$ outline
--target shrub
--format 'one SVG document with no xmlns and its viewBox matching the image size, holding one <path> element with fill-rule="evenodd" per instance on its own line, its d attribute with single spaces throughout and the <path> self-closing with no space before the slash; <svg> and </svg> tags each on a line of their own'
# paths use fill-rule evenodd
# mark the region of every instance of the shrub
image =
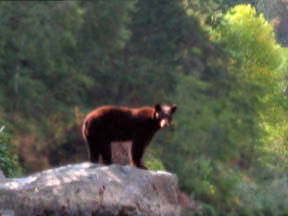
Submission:
<svg viewBox="0 0 288 216">
<path fill-rule="evenodd" d="M 18 176 L 22 174 L 22 169 L 20 165 L 16 151 L 16 147 L 14 143 L 12 141 L 13 135 L 12 137 L 10 126 L 6 123 L 2 121 L 0 121 L 0 168 L 4 173 L 7 177 Z"/>
</svg>

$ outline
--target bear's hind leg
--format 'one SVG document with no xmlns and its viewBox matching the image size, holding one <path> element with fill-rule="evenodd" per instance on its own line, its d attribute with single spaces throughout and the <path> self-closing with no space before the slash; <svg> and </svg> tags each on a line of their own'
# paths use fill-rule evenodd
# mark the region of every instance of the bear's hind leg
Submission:
<svg viewBox="0 0 288 216">
<path fill-rule="evenodd" d="M 98 163 L 99 161 L 99 153 L 100 155 L 99 147 L 96 145 L 99 144 L 95 139 L 87 138 L 88 147 L 89 161 L 93 163 Z"/>
<path fill-rule="evenodd" d="M 103 162 L 105 165 L 109 165 L 112 164 L 112 156 L 111 143 L 112 142 L 108 141 L 103 142 L 102 140 L 100 154 L 101 154 Z"/>
</svg>

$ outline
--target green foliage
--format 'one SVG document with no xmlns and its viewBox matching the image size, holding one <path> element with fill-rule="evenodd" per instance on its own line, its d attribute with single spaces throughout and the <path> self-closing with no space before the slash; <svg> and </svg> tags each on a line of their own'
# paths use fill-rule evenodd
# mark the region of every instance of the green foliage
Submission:
<svg viewBox="0 0 288 216">
<path fill-rule="evenodd" d="M 161 170 L 165 170 L 165 168 L 162 162 L 160 162 L 162 161 L 154 157 L 149 157 L 148 159 L 147 157 L 145 164 L 149 170 L 156 170 L 154 171 Z"/>
<path fill-rule="evenodd" d="M 77 68 L 83 73 L 88 76 L 86 80 L 90 83 L 82 88 L 86 94 L 81 94 L 84 104 L 94 107 L 101 104 L 107 104 L 114 103 L 118 104 L 125 103 L 126 97 L 128 98 L 132 94 L 130 84 L 132 80 L 137 80 L 137 77 L 132 78 L 130 73 L 126 72 L 126 64 L 123 52 L 127 42 L 130 38 L 131 32 L 128 26 L 132 21 L 130 14 L 135 10 L 134 8 L 135 0 L 113 1 L 100 0 L 95 2 L 87 1 L 82 6 L 84 22 L 78 35 L 78 52 L 75 56 L 75 62 L 77 62 Z M 92 100 L 95 98 L 100 99 L 101 100 Z"/>
<path fill-rule="evenodd" d="M 280 142 L 279 137 L 285 137 L 286 125 L 287 120 L 286 115 L 286 98 L 283 92 L 283 87 L 285 83 L 286 60 L 287 56 L 282 48 L 276 43 L 274 33 L 271 25 L 264 19 L 263 15 L 256 15 L 255 9 L 248 5 L 239 5 L 230 11 L 224 18 L 222 23 L 217 29 L 217 33 L 216 40 L 224 44 L 231 55 L 229 70 L 235 75 L 239 81 L 236 87 L 231 95 L 234 100 L 237 100 L 246 106 L 250 110 L 252 110 L 250 118 L 254 121 L 255 134 L 258 134 L 258 139 L 251 144 L 258 148 L 262 144 L 261 150 L 268 151 L 272 151 L 279 147 L 281 150 L 273 153 L 285 153 L 285 141 Z"/>
<path fill-rule="evenodd" d="M 130 35 L 125 25 L 129 22 L 128 14 L 132 9 L 134 0 L 128 0 L 122 3 L 111 1 L 83 2 L 77 1 L 42 2 L 0 2 L 1 21 L 0 52 L 1 57 L 0 66 L 0 91 L 0 101 L 3 106 L 3 110 L 15 125 L 15 129 L 22 132 L 36 132 L 38 136 L 37 149 L 47 149 L 47 140 L 52 140 L 57 145 L 63 141 L 65 132 L 75 123 L 74 107 L 85 103 L 86 109 L 105 103 L 113 103 L 118 95 L 118 87 L 124 78 L 114 72 L 119 68 L 117 52 L 122 49 Z M 102 100 L 93 100 L 101 96 Z"/>
<path fill-rule="evenodd" d="M 238 185 L 235 193 L 240 197 L 241 201 L 241 206 L 242 206 L 251 211 L 258 212 L 266 212 L 270 215 L 283 215 L 287 214 L 287 209 L 288 201 L 287 196 L 288 192 L 287 187 L 287 176 L 282 175 L 280 176 L 274 176 L 265 180 L 265 181 L 261 182 L 261 185 L 254 182 L 249 181 L 245 181 Z"/>
<path fill-rule="evenodd" d="M 256 178 L 262 178 L 258 170 L 267 169 L 272 165 L 277 166 L 267 157 L 271 156 L 271 142 L 284 147 L 286 142 L 279 143 L 279 135 L 284 138 L 286 117 L 285 112 L 286 101 L 283 92 L 286 58 L 283 50 L 275 41 L 272 27 L 261 15 L 257 15 L 255 9 L 248 5 L 239 5 L 227 12 L 217 27 L 211 32 L 210 39 L 217 44 L 211 43 L 210 47 L 216 46 L 219 52 L 221 46 L 226 54 L 209 52 L 197 52 L 199 64 L 203 65 L 202 70 L 190 68 L 191 72 L 178 74 L 177 90 L 173 100 L 181 107 L 177 113 L 176 130 L 170 138 L 169 146 L 163 153 L 164 166 L 169 170 L 175 170 L 182 180 L 182 187 L 191 192 L 193 197 L 204 201 L 213 207 L 217 213 L 230 212 L 236 214 L 236 209 L 241 210 L 241 198 L 233 192 L 243 179 L 239 173 L 238 167 Z M 188 55 L 195 52 L 195 48 L 187 51 Z M 278 157 L 274 153 L 273 158 Z"/>
<path fill-rule="evenodd" d="M 197 11 L 206 14 L 212 14 L 216 12 L 217 10 L 221 10 L 224 12 L 228 10 L 230 8 L 238 4 L 248 3 L 251 4 L 255 5 L 257 2 L 257 0 L 201 0 L 186 0 L 184 1 L 186 6 L 192 8 Z"/>
<path fill-rule="evenodd" d="M 193 193 L 196 199 L 200 199 L 204 202 L 209 203 L 216 208 L 222 209 L 228 206 L 232 206 L 237 204 L 237 197 L 233 195 L 233 190 L 240 181 L 242 176 L 237 175 L 234 170 L 222 164 L 218 161 L 213 161 L 208 158 L 201 157 L 193 161 L 191 173 L 189 173 L 189 179 L 185 178 L 188 182 L 184 182 L 184 184 L 191 185 L 193 188 Z"/>
<path fill-rule="evenodd" d="M 18 176 L 22 174 L 22 169 L 19 163 L 18 158 L 16 152 L 15 144 L 12 142 L 12 138 L 13 138 L 10 132 L 10 129 L 4 121 L 1 121 L 0 124 L 1 131 L 0 132 L 0 169 L 4 172 L 5 176 L 9 177 Z"/>
<path fill-rule="evenodd" d="M 219 20 L 221 20 L 223 13 L 225 13 L 231 8 L 236 5 L 241 4 L 250 4 L 254 6 L 257 4 L 258 0 L 184 0 L 184 5 L 188 13 L 188 14 L 192 14 L 195 15 L 200 18 L 203 22 L 212 26 L 216 26 L 219 24 Z"/>
<path fill-rule="evenodd" d="M 189 43 L 189 33 L 191 29 L 191 23 L 187 22 L 187 16 L 181 1 L 171 1 L 167 0 L 159 1 L 153 1 L 139 0 L 135 5 L 136 10 L 132 14 L 131 33 L 131 37 L 127 44 L 125 51 L 125 70 L 130 79 L 127 79 L 130 88 L 135 91 L 130 100 L 135 101 L 140 101 L 143 103 L 158 103 L 159 100 L 168 101 L 167 92 L 172 92 L 175 88 L 175 72 L 179 64 L 179 60 L 183 47 Z M 131 79 L 135 74 L 139 79 Z"/>
<path fill-rule="evenodd" d="M 82 79 L 76 79 L 77 73 L 73 67 L 73 60 L 71 54 L 75 48 L 76 43 L 74 34 L 78 30 L 81 23 L 80 13 L 77 9 L 77 4 L 73 2 L 59 2 L 56 4 L 49 2 L 33 4 L 28 2 L 24 4 L 21 2 L 1 2 L 1 15 L 3 19 L 1 27 L 3 32 L 0 39 L 3 43 L 0 69 L 2 74 L 7 74 L 3 77 L 2 88 L 7 96 L 14 99 L 6 101 L 5 111 L 10 112 L 18 112 L 23 113 L 28 117 L 40 118 L 39 113 L 53 112 L 55 107 L 60 106 L 64 102 L 68 104 L 76 100 L 80 90 L 74 86 L 82 86 Z M 63 94 L 68 91 L 75 95 L 73 97 Z M 62 85 L 54 85 L 56 80 Z M 64 53 L 66 54 L 63 58 Z"/>
</svg>

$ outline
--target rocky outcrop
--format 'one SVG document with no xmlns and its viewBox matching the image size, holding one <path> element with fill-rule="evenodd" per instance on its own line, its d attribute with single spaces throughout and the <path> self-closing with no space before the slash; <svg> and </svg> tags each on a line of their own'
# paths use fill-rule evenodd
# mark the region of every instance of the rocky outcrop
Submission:
<svg viewBox="0 0 288 216">
<path fill-rule="evenodd" d="M 110 215 L 108 216 L 118 215 L 127 216 L 132 215 L 151 216 L 155 215 L 168 216 L 175 216 L 180 215 L 179 196 L 177 178 L 175 175 L 162 171 L 150 171 L 138 169 L 134 167 L 118 165 L 104 166 L 88 163 L 82 163 L 48 170 L 23 178 L 7 179 L 0 179 L 0 212 L 7 212 L 11 215 L 98 215 Z"/>
</svg>

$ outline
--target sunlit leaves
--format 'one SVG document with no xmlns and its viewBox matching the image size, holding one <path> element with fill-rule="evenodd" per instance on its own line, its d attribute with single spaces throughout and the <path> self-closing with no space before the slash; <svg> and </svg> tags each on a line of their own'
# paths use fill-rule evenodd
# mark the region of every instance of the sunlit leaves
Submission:
<svg viewBox="0 0 288 216">
<path fill-rule="evenodd" d="M 216 41 L 226 44 L 235 61 L 241 61 L 240 64 L 242 68 L 242 74 L 245 75 L 248 80 L 254 80 L 267 78 L 266 81 L 273 80 L 278 76 L 276 73 L 277 68 L 281 65 L 282 60 L 281 55 L 281 48 L 276 42 L 272 26 L 265 20 L 262 14 L 257 15 L 255 9 L 249 5 L 239 5 L 232 9 L 225 15 L 221 24 L 217 29 L 216 34 Z"/>
<path fill-rule="evenodd" d="M 240 78 L 241 83 L 239 89 L 235 89 L 233 96 L 239 98 L 246 99 L 246 104 L 255 110 L 256 123 L 266 135 L 262 133 L 261 138 L 259 136 L 259 141 L 265 145 L 264 150 L 269 151 L 275 149 L 272 151 L 280 153 L 284 148 L 280 145 L 285 145 L 286 141 L 281 140 L 285 135 L 287 120 L 285 112 L 286 102 L 283 89 L 287 64 L 287 55 L 283 49 L 276 42 L 272 26 L 265 20 L 262 14 L 257 14 L 255 9 L 249 5 L 239 5 L 232 9 L 224 16 L 223 21 L 217 29 L 216 34 L 217 41 L 223 43 L 231 54 L 230 71 Z M 277 151 L 278 148 L 282 148 L 281 151 Z"/>
</svg>

